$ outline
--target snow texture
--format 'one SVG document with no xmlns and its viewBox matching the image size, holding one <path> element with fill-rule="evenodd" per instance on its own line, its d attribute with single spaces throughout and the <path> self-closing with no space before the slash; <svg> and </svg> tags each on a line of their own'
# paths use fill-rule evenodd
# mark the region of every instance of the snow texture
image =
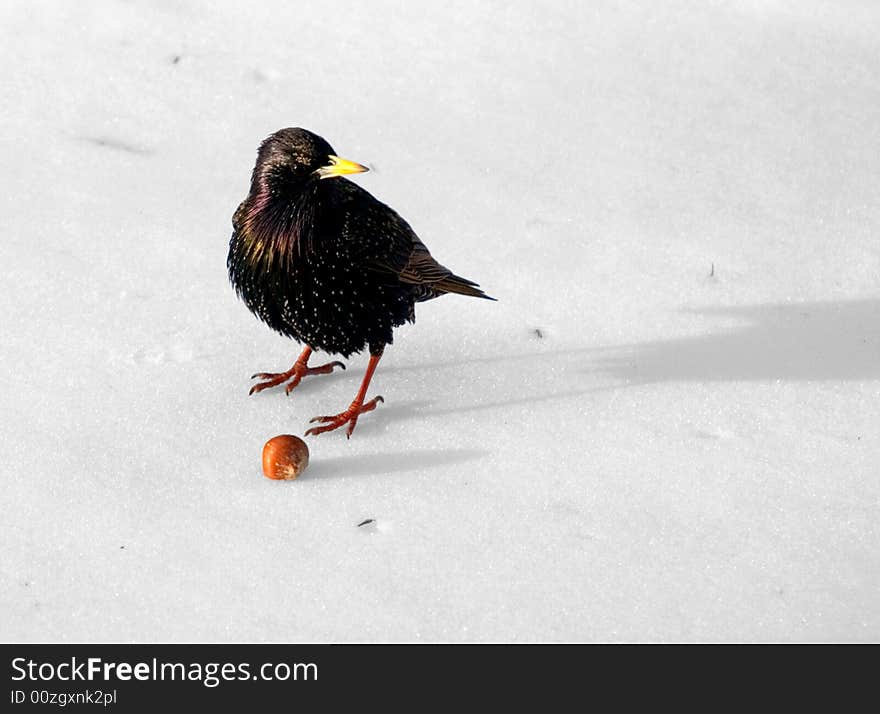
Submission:
<svg viewBox="0 0 880 714">
<path fill-rule="evenodd" d="M 5 2 L 0 5 L 4 83 L 2 151 L 2 356 L 0 637 L 6 641 L 436 642 L 615 641 L 877 641 L 880 637 L 880 199 L 880 51 L 876 2 L 803 0 L 418 3 L 372 2 L 297 3 L 102 2 Z M 373 167 L 355 181 L 406 217 L 440 262 L 482 284 L 499 303 L 450 296 L 417 306 L 417 324 L 399 328 L 369 391 L 387 402 L 362 418 L 350 442 L 340 431 L 310 439 L 312 465 L 297 482 L 271 482 L 260 474 L 261 445 L 277 433 L 303 434 L 310 416 L 339 412 L 352 401 L 367 355 L 352 357 L 345 372 L 306 379 L 288 399 L 279 388 L 248 398 L 251 372 L 289 368 L 298 346 L 266 329 L 234 296 L 224 269 L 232 214 L 245 193 L 259 140 L 283 126 L 304 126 L 327 138 L 341 155 Z"/>
</svg>

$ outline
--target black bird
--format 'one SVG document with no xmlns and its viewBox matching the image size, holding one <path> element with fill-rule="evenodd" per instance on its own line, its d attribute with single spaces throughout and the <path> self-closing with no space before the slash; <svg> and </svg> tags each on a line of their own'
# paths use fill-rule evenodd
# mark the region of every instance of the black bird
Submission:
<svg viewBox="0 0 880 714">
<path fill-rule="evenodd" d="M 343 363 L 336 361 L 316 367 L 307 366 L 313 349 L 347 357 L 369 347 L 370 360 L 360 388 L 351 406 L 339 414 L 311 419 L 323 425 L 308 429 L 307 435 L 323 433 L 346 425 L 349 438 L 360 414 L 373 410 L 382 399 L 379 395 L 365 402 L 368 386 L 386 345 L 392 343 L 393 328 L 415 320 L 414 304 L 448 293 L 491 299 L 474 282 L 456 275 L 435 260 L 404 218 L 342 175 L 366 172 L 367 167 L 338 157 L 328 141 L 302 128 L 284 128 L 271 135 L 260 144 L 248 195 L 235 212 L 227 264 L 230 281 L 249 309 L 272 329 L 305 345 L 294 365 L 287 372 L 254 374 L 262 381 L 251 387 L 250 394 L 285 382 L 288 395 L 306 375 L 330 373 Z"/>
</svg>

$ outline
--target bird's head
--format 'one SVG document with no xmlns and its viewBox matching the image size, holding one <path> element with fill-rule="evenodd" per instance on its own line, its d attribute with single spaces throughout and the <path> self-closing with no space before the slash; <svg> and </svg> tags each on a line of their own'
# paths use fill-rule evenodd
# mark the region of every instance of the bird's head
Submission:
<svg viewBox="0 0 880 714">
<path fill-rule="evenodd" d="M 300 190 L 313 181 L 368 171 L 366 167 L 337 156 L 330 144 L 321 137 L 309 131 L 299 128 L 286 128 L 275 132 L 263 141 L 259 148 L 253 176 L 254 181 L 275 189 Z"/>
</svg>

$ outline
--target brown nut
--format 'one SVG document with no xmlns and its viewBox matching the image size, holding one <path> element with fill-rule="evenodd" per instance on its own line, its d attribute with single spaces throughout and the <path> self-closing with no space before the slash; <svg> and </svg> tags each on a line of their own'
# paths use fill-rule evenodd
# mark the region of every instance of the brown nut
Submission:
<svg viewBox="0 0 880 714">
<path fill-rule="evenodd" d="M 295 435 L 278 435 L 265 442 L 262 453 L 262 467 L 264 475 L 269 479 L 278 480 L 292 480 L 297 478 L 307 467 L 309 463 L 309 452 L 308 447 L 304 441 Z"/>
</svg>

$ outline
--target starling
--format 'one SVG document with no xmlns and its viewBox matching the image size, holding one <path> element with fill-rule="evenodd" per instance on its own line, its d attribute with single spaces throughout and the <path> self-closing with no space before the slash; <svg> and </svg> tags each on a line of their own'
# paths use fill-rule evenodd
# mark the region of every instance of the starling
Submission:
<svg viewBox="0 0 880 714">
<path fill-rule="evenodd" d="M 235 212 L 227 264 L 230 282 L 249 309 L 271 328 L 305 346 L 288 372 L 254 374 L 260 381 L 251 388 L 250 394 L 285 383 L 288 395 L 305 376 L 328 373 L 345 365 L 337 360 L 314 368 L 307 365 L 313 349 L 348 357 L 369 347 L 370 358 L 360 389 L 348 408 L 336 415 L 313 418 L 322 425 L 310 428 L 306 435 L 318 434 L 346 426 L 350 438 L 360 415 L 375 409 L 382 396 L 365 401 L 369 383 L 387 344 L 392 344 L 393 328 L 415 320 L 414 304 L 449 293 L 490 299 L 476 283 L 456 275 L 435 260 L 407 222 L 386 205 L 343 176 L 367 171 L 367 167 L 339 157 L 326 140 L 302 128 L 284 128 L 271 135 L 260 144 L 248 195 Z"/>
</svg>

